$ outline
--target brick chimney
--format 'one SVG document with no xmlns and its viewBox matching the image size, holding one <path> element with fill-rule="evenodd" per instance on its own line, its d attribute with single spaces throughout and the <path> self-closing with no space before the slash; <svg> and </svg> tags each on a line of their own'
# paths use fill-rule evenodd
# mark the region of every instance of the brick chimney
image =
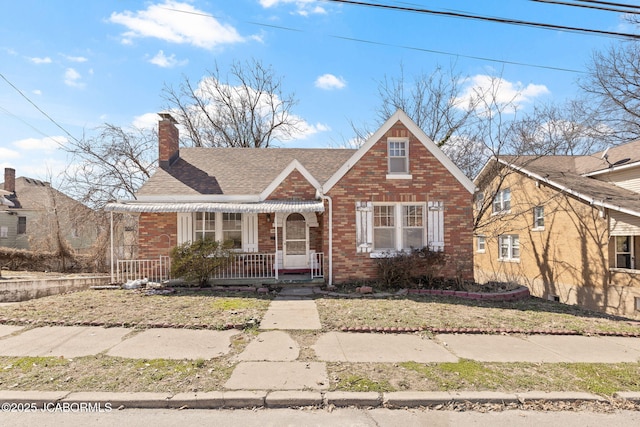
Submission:
<svg viewBox="0 0 640 427">
<path fill-rule="evenodd" d="M 4 190 L 13 193 L 15 192 L 15 182 L 16 178 L 15 175 L 15 169 L 11 168 L 5 168 L 4 171 Z"/>
<path fill-rule="evenodd" d="M 159 167 L 164 168 L 170 166 L 179 156 L 179 132 L 176 126 L 177 122 L 169 113 L 158 113 L 162 119 L 159 122 L 158 134 L 159 140 Z"/>
</svg>

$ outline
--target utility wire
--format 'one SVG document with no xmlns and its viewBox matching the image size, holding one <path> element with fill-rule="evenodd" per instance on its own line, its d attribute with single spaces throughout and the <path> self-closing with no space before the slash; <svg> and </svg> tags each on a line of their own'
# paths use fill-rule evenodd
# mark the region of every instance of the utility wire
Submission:
<svg viewBox="0 0 640 427">
<path fill-rule="evenodd" d="M 607 11 L 619 13 L 634 14 L 640 14 L 640 6 L 618 4 L 616 3 L 603 2 L 593 1 L 588 4 L 575 3 L 557 0 L 529 0 L 535 2 L 568 6 Z M 627 10 L 619 8 L 618 7 L 630 8 L 636 10 Z"/>
<path fill-rule="evenodd" d="M 326 2 L 368 7 L 380 9 L 424 14 L 482 21 L 489 22 L 532 27 L 544 29 L 565 31 L 596 35 L 631 39 L 636 40 L 640 40 L 640 35 L 636 34 L 618 32 L 560 25 L 526 21 L 505 18 L 481 16 L 467 13 L 446 11 L 439 11 L 422 8 L 398 6 L 350 0 L 321 0 Z"/>
<path fill-rule="evenodd" d="M 30 99 L 18 88 L 12 83 L 0 72 L 0 77 L 26 100 L 41 113 L 55 125 L 76 142 L 81 142 L 76 138 L 56 121 L 49 115 L 44 111 Z"/>
<path fill-rule="evenodd" d="M 367 44 L 400 48 L 404 49 L 424 52 L 457 57 L 491 62 L 552 70 L 575 73 L 583 73 L 583 71 L 559 67 L 535 64 L 520 62 L 496 59 L 485 57 L 467 55 L 412 46 L 398 45 L 364 39 L 328 34 L 327 36 L 332 38 L 349 41 Z M 305 30 L 281 26 L 277 26 L 250 21 L 243 21 L 253 25 L 279 29 L 281 30 L 306 33 Z M 175 12 L 215 18 L 215 16 L 210 14 L 200 12 L 186 11 L 177 9 L 162 7 L 163 9 Z"/>
<path fill-rule="evenodd" d="M 5 108 L 1 106 L 0 107 L 0 111 L 2 111 L 6 114 L 11 116 L 17 120 L 21 122 L 39 134 L 46 138 L 50 138 L 60 146 L 62 147 L 64 144 L 57 139 L 57 137 L 53 137 L 45 133 L 31 124 L 20 117 L 14 114 Z"/>
</svg>

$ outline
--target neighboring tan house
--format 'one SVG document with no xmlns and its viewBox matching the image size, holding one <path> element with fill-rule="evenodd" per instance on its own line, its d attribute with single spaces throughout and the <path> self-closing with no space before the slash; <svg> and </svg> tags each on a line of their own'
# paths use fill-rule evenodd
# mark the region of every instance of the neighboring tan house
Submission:
<svg viewBox="0 0 640 427">
<path fill-rule="evenodd" d="M 373 279 L 377 276 L 375 258 L 398 251 L 427 246 L 445 252 L 451 259 L 443 274 L 468 279 L 473 279 L 472 240 L 472 196 L 475 186 L 409 118 L 404 112 L 398 111 L 357 150 L 338 149 L 252 148 L 179 148 L 177 124 L 169 114 L 161 114 L 159 125 L 159 168 L 137 193 L 136 200 L 107 204 L 106 211 L 139 213 L 139 258 L 152 260 L 168 254 L 173 246 L 204 237 L 233 242 L 235 248 L 244 255 L 236 257 L 236 263 L 220 272 L 214 279 L 249 278 L 283 280 L 288 273 L 304 274 L 307 278 L 319 278 L 330 283 L 352 282 Z"/>
<path fill-rule="evenodd" d="M 96 221 L 92 219 L 94 211 L 55 189 L 47 182 L 25 177 L 16 177 L 15 170 L 11 168 L 4 168 L 3 199 L 10 203 L 0 203 L 0 247 L 31 250 L 38 249 L 46 251 L 56 251 L 59 238 L 63 239 L 75 250 L 81 253 L 89 249 L 95 241 L 98 233 Z"/>
<path fill-rule="evenodd" d="M 635 141 L 587 156 L 502 157 L 490 160 L 475 181 L 481 191 L 476 199 L 476 220 L 479 224 L 475 232 L 475 259 L 476 281 L 513 280 L 528 286 L 533 295 L 620 315 L 640 315 L 640 265 L 636 258 L 640 251 L 640 141 Z M 478 219 L 477 208 L 483 205 L 488 207 Z"/>
</svg>

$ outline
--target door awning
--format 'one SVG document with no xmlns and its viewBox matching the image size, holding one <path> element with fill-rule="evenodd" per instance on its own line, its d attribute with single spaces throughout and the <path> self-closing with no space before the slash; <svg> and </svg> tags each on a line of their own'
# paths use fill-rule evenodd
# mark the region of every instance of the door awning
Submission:
<svg viewBox="0 0 640 427">
<path fill-rule="evenodd" d="M 288 201 L 267 201 L 252 203 L 233 203 L 211 202 L 175 203 L 129 202 L 116 202 L 107 204 L 104 209 L 111 212 L 134 213 L 178 213 L 201 212 L 244 213 L 271 213 L 318 212 L 324 212 L 324 203 L 320 200 L 308 200 Z"/>
</svg>

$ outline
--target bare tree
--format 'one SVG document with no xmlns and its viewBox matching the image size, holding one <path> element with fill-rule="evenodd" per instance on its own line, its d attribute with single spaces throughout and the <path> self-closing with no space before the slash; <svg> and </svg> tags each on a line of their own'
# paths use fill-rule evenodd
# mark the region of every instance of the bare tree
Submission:
<svg viewBox="0 0 640 427">
<path fill-rule="evenodd" d="M 102 208 L 107 202 L 123 198 L 135 198 L 135 193 L 154 171 L 157 165 L 157 136 L 155 130 L 135 129 L 126 129 L 106 123 L 100 130 L 97 136 L 88 139 L 84 139 L 69 144 L 65 148 L 72 156 L 72 164 L 66 171 L 66 180 L 68 184 L 65 188 L 66 193 L 78 200 L 94 208 Z"/>
<path fill-rule="evenodd" d="M 186 136 L 195 147 L 242 147 L 267 148 L 275 141 L 289 139 L 299 132 L 300 119 L 291 112 L 292 108 L 297 102 L 293 95 L 283 94 L 281 78 L 277 77 L 271 68 L 265 66 L 259 61 L 254 60 L 246 63 L 234 62 L 231 66 L 228 75 L 223 76 L 218 66 L 196 85 L 187 78 L 177 88 L 165 86 L 163 96 L 168 105 L 168 109 L 176 113 L 178 122 L 186 128 Z"/>
<path fill-rule="evenodd" d="M 614 141 L 625 141 L 640 138 L 640 44 L 632 41 L 610 46 L 607 50 L 594 52 L 589 66 L 587 77 L 579 81 L 579 85 L 589 99 L 590 110 L 597 113 L 593 115 L 597 120 L 597 128 L 603 132 L 603 137 L 610 138 Z"/>
</svg>

